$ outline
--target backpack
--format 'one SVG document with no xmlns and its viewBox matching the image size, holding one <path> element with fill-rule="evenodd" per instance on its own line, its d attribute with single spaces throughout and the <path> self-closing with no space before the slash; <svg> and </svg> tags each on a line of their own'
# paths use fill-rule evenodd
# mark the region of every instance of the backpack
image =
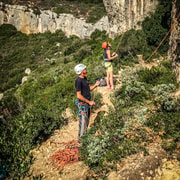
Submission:
<svg viewBox="0 0 180 180">
<path fill-rule="evenodd" d="M 96 81 L 100 81 L 100 82 L 99 86 L 102 87 L 103 86 L 107 86 L 106 80 L 103 78 L 99 78 L 97 79 L 96 80 Z"/>
</svg>

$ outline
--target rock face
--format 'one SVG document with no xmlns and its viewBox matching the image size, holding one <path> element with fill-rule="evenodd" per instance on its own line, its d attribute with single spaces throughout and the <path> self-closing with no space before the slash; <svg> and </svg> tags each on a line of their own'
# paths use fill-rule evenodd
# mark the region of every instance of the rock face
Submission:
<svg viewBox="0 0 180 180">
<path fill-rule="evenodd" d="M 170 47 L 168 53 L 169 58 L 172 59 L 172 64 L 174 68 L 174 70 L 176 74 L 177 80 L 180 81 L 180 1 L 178 0 L 176 0 L 171 3 L 173 3 L 171 15 L 172 17 L 172 26 L 174 23 L 174 26 L 171 32 L 170 41 L 169 43 Z"/>
<path fill-rule="evenodd" d="M 0 4 L 1 9 L 0 12 L 0 25 L 5 23 L 14 25 L 17 29 L 17 30 L 27 34 L 34 33 L 42 33 L 49 30 L 50 32 L 54 32 L 59 29 L 61 29 L 64 33 L 65 31 L 66 36 L 75 35 L 81 38 L 86 38 L 90 37 L 91 33 L 97 29 L 101 30 L 101 31 L 109 29 L 109 25 L 107 16 L 102 18 L 101 20 L 94 24 L 86 23 L 84 19 L 78 19 L 73 16 L 74 15 L 68 14 L 62 14 L 58 15 L 54 13 L 49 10 L 40 11 L 40 15 L 35 15 L 31 9 L 26 9 L 28 8 L 24 6 L 14 5 L 9 5 L 1 3 Z"/>
<path fill-rule="evenodd" d="M 125 30 L 127 30 L 132 28 L 136 29 L 142 27 L 137 23 L 143 20 L 147 16 L 149 12 L 153 12 L 159 0 L 145 0 L 147 1 L 141 0 L 104 0 L 104 4 L 108 15 L 104 17 L 95 24 L 87 23 L 86 24 L 85 19 L 76 19 L 73 15 L 69 14 L 62 14 L 58 15 L 54 13 L 49 10 L 40 11 L 40 15 L 34 14 L 32 10 L 24 6 L 15 5 L 11 5 L 0 3 L 0 24 L 11 24 L 15 26 L 17 30 L 27 34 L 34 33 L 42 33 L 46 31 L 54 32 L 60 28 L 67 36 L 75 35 L 83 39 L 85 38 L 89 38 L 92 33 L 97 29 L 101 31 L 105 30 L 112 39 L 117 35 L 121 34 Z"/>
<path fill-rule="evenodd" d="M 109 31 L 110 37 L 114 37 L 122 33 L 122 32 L 133 28 L 134 29 L 139 29 L 141 28 L 141 24 L 140 22 L 145 19 L 144 18 L 148 16 L 150 12 L 154 12 L 155 9 L 158 4 L 158 0 L 145 0 L 147 1 L 141 0 L 105 0 L 103 1 L 107 12 L 109 20 Z"/>
</svg>

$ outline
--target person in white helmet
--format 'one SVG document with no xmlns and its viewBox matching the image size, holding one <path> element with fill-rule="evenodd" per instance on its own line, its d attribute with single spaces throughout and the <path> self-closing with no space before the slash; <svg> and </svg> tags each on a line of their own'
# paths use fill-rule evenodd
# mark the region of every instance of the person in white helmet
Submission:
<svg viewBox="0 0 180 180">
<path fill-rule="evenodd" d="M 101 81 L 97 81 L 94 85 L 90 86 L 87 79 L 87 73 L 86 66 L 83 64 L 79 64 L 75 66 L 74 70 L 78 76 L 76 80 L 75 81 L 76 94 L 77 98 L 76 97 L 75 104 L 76 104 L 78 108 L 79 124 L 79 128 L 78 137 L 79 141 L 81 139 L 89 124 L 90 110 L 91 106 L 95 105 L 95 102 L 91 100 L 91 96 L 90 91 L 94 89 L 95 87 L 99 86 L 100 82 Z"/>
</svg>

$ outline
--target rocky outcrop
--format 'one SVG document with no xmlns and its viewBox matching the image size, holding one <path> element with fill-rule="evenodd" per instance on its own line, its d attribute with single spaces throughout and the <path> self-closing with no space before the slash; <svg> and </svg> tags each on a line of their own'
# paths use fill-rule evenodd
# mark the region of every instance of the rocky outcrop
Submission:
<svg viewBox="0 0 180 180">
<path fill-rule="evenodd" d="M 158 0 L 145 0 L 147 1 L 141 0 L 103 0 L 108 16 L 109 20 L 109 33 L 110 37 L 114 37 L 122 33 L 122 32 L 133 28 L 134 29 L 140 29 L 141 27 L 141 23 L 144 19 L 144 18 L 148 16 L 150 12 L 154 12 L 155 9 L 158 3 Z"/>
<path fill-rule="evenodd" d="M 172 11 L 171 15 L 172 19 L 172 25 L 174 25 L 172 29 L 169 43 L 170 49 L 169 47 L 168 55 L 171 60 L 172 58 L 172 64 L 174 68 L 175 73 L 178 81 L 180 82 L 180 1 L 178 0 L 174 0 L 173 3 Z"/>
<path fill-rule="evenodd" d="M 104 4 L 107 12 L 107 16 L 105 16 L 95 24 L 86 23 L 85 19 L 79 19 L 70 14 L 62 14 L 58 15 L 55 13 L 49 10 L 40 11 L 39 15 L 34 14 L 32 10 L 27 7 L 23 6 L 15 5 L 9 5 L 0 3 L 0 25 L 3 24 L 8 23 L 13 25 L 20 31 L 27 34 L 34 33 L 42 33 L 46 31 L 54 32 L 59 29 L 65 32 L 66 36 L 75 35 L 83 39 L 85 38 L 89 38 L 92 33 L 97 29 L 101 31 L 105 30 L 109 35 L 112 38 L 120 34 L 124 31 L 132 28 L 137 29 L 141 27 L 139 22 L 143 20 L 150 12 L 153 12 L 159 0 L 145 0 L 147 1 L 141 0 L 104 0 Z"/>
<path fill-rule="evenodd" d="M 95 31 L 95 29 L 98 29 L 102 31 L 104 30 L 108 30 L 109 29 L 109 25 L 107 16 L 102 18 L 101 20 L 94 24 L 88 23 L 86 23 L 84 19 L 79 19 L 70 14 L 62 14 L 58 15 L 55 13 L 49 10 L 40 11 L 40 15 L 35 15 L 31 9 L 26 9 L 28 8 L 24 6 L 14 5 L 9 5 L 1 3 L 0 6 L 1 6 L 0 15 L 0 25 L 6 23 L 14 25 L 17 29 L 17 30 L 27 34 L 34 33 L 42 33 L 46 31 L 54 32 L 59 29 L 61 29 L 64 33 L 65 31 L 66 36 L 75 35 L 81 38 L 86 38 L 90 37 L 91 33 Z"/>
</svg>

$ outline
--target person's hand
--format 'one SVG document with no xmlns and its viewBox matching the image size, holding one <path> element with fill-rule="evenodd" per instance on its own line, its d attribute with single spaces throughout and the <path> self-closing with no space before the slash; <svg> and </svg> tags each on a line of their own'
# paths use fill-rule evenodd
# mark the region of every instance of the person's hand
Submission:
<svg viewBox="0 0 180 180">
<path fill-rule="evenodd" d="M 91 106 L 95 105 L 95 102 L 93 101 L 89 101 L 89 105 Z"/>
<path fill-rule="evenodd" d="M 112 56 L 115 56 L 116 54 L 116 52 L 114 52 L 113 51 Z"/>
<path fill-rule="evenodd" d="M 99 86 L 99 85 L 101 81 L 97 81 L 95 84 L 95 86 Z"/>
<path fill-rule="evenodd" d="M 113 57 L 117 57 L 119 55 L 115 52 L 113 52 L 112 55 Z"/>
</svg>

